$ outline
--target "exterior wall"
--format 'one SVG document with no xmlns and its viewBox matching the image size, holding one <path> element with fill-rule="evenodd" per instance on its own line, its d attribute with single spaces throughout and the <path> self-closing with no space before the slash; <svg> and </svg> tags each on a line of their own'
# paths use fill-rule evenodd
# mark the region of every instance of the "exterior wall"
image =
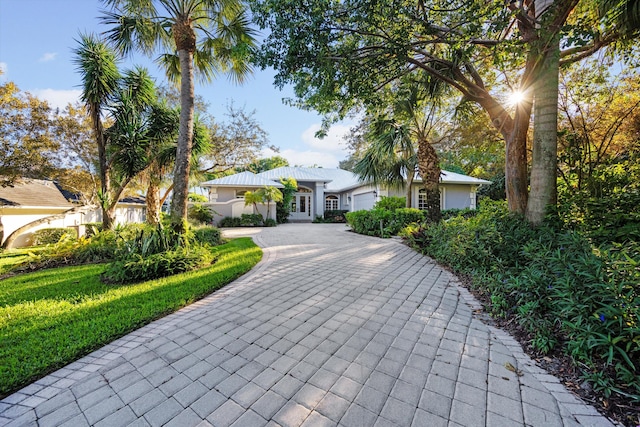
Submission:
<svg viewBox="0 0 640 427">
<path fill-rule="evenodd" d="M 315 199 L 314 208 L 314 212 L 312 212 L 313 218 L 317 216 L 323 217 L 325 208 L 324 186 L 324 182 L 315 182 L 314 201 Z"/>
<path fill-rule="evenodd" d="M 470 185 L 450 185 L 452 184 L 440 186 L 445 189 L 445 195 L 442 209 L 457 209 L 472 208 L 472 203 L 471 194 L 473 194 L 474 200 L 475 202 L 475 191 L 472 192 L 472 188 L 475 189 L 475 187 Z"/>
<path fill-rule="evenodd" d="M 209 188 L 209 202 L 226 202 L 231 200 L 236 199 L 236 192 L 242 190 L 244 191 L 249 190 L 254 190 L 256 189 L 240 188 L 233 188 L 223 187 L 215 188 L 211 187 L 213 188 Z"/>
<path fill-rule="evenodd" d="M 64 212 L 68 208 L 62 209 L 30 209 L 5 207 L 0 209 L 1 220 L 4 228 L 4 237 L 2 242 L 12 233 L 19 228 L 31 222 Z M 46 228 L 61 228 L 72 227 L 76 228 L 84 223 L 81 212 L 68 215 L 62 219 L 53 220 L 35 227 L 27 232 L 20 235 L 16 240 L 14 247 L 23 247 L 30 246 L 32 242 L 32 236 L 35 231 Z"/>
</svg>

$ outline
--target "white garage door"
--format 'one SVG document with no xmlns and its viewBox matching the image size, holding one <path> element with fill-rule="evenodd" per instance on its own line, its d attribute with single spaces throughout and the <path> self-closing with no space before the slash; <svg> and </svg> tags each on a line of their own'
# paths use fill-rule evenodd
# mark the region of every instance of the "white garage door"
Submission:
<svg viewBox="0 0 640 427">
<path fill-rule="evenodd" d="M 373 191 L 371 192 L 359 194 L 354 196 L 354 210 L 368 210 L 372 209 L 375 203 L 375 197 Z"/>
</svg>

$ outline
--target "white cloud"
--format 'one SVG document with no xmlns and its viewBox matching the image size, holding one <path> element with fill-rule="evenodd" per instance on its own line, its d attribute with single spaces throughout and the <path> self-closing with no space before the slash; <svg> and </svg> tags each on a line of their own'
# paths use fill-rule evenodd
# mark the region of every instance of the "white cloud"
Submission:
<svg viewBox="0 0 640 427">
<path fill-rule="evenodd" d="M 339 157 L 333 153 L 308 150 L 306 151 L 301 151 L 290 149 L 285 149 L 279 153 L 282 157 L 286 158 L 291 166 L 305 166 L 309 167 L 318 166 L 329 168 L 337 168 L 339 162 L 344 156 Z"/>
<path fill-rule="evenodd" d="M 288 160 L 290 166 L 319 166 L 327 168 L 337 168 L 340 161 L 347 157 L 348 153 L 344 136 L 348 134 L 350 130 L 350 126 L 343 124 L 332 125 L 323 139 L 315 138 L 315 133 L 321 129 L 321 124 L 313 124 L 303 131 L 300 137 L 305 147 L 298 149 L 286 148 L 276 152 L 267 149 L 262 151 L 261 156 L 264 157 L 280 156 Z"/>
<path fill-rule="evenodd" d="M 345 141 L 344 137 L 351 131 L 349 126 L 339 124 L 331 126 L 326 135 L 322 138 L 318 138 L 314 135 L 321 129 L 321 124 L 313 124 L 303 132 L 302 139 L 305 144 L 320 151 L 339 152 L 341 153 L 345 151 Z"/>
<path fill-rule="evenodd" d="M 40 57 L 38 61 L 41 62 L 47 62 L 52 61 L 56 58 L 57 54 L 58 53 L 54 53 L 49 52 L 45 53 Z"/>
<path fill-rule="evenodd" d="M 37 89 L 29 91 L 40 99 L 46 100 L 53 109 L 58 108 L 63 111 L 69 103 L 75 104 L 81 98 L 81 90 L 66 90 L 44 89 Z"/>
</svg>

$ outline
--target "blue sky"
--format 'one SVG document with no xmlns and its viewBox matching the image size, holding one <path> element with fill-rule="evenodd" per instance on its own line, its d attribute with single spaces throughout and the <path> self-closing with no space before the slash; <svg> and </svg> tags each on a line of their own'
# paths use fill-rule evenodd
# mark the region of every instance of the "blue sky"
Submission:
<svg viewBox="0 0 640 427">
<path fill-rule="evenodd" d="M 97 18 L 104 7 L 99 0 L 0 0 L 0 67 L 4 72 L 0 80 L 14 82 L 23 91 L 27 91 L 49 101 L 52 106 L 64 108 L 67 103 L 77 101 L 80 91 L 80 77 L 75 68 L 72 51 L 77 45 L 76 40 L 80 33 L 101 33 L 107 29 Z M 210 104 L 209 112 L 219 119 L 224 120 L 225 106 L 230 102 L 249 111 L 255 110 L 255 117 L 269 135 L 270 143 L 280 148 L 280 155 L 288 159 L 292 165 L 335 167 L 347 155 L 342 137 L 349 129 L 349 123 L 334 124 L 327 137 L 320 140 L 313 136 L 320 127 L 321 117 L 314 113 L 300 110 L 283 104 L 282 99 L 294 96 L 290 88 L 280 91 L 273 86 L 273 70 L 255 70 L 254 74 L 242 87 L 232 83 L 223 74 L 209 84 L 196 83 L 196 94 L 200 95 Z M 167 84 L 163 72 L 155 66 L 152 60 L 137 52 L 121 65 L 128 67 L 137 64 L 147 67 L 160 85 Z"/>
</svg>

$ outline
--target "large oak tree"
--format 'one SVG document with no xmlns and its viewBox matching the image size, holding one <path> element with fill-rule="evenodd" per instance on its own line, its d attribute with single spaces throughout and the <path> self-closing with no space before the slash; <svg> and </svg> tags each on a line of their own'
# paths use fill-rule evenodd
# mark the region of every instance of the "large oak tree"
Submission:
<svg viewBox="0 0 640 427">
<path fill-rule="evenodd" d="M 547 184 L 555 182 L 554 127 L 557 104 L 557 70 L 561 64 L 580 60 L 621 37 L 614 25 L 598 26 L 597 3 L 589 0 L 528 0 L 511 2 L 507 8 L 502 2 L 467 1 L 408 1 L 404 0 L 376 1 L 351 0 L 336 2 L 325 0 L 254 0 L 253 5 L 259 25 L 270 30 L 262 51 L 262 65 L 276 68 L 276 84 L 294 83 L 297 95 L 303 104 L 324 113 L 342 115 L 360 103 L 376 103 L 378 90 L 406 75 L 421 71 L 441 80 L 459 91 L 464 100 L 479 104 L 505 140 L 507 193 L 510 210 L 526 214 L 533 223 L 541 222 L 545 206 L 553 197 L 553 189 Z M 532 206 L 527 213 L 528 191 L 527 138 L 533 106 L 534 91 L 537 99 L 537 123 L 532 169 Z M 511 109 L 506 101 L 505 88 L 522 91 L 523 100 Z"/>
</svg>

